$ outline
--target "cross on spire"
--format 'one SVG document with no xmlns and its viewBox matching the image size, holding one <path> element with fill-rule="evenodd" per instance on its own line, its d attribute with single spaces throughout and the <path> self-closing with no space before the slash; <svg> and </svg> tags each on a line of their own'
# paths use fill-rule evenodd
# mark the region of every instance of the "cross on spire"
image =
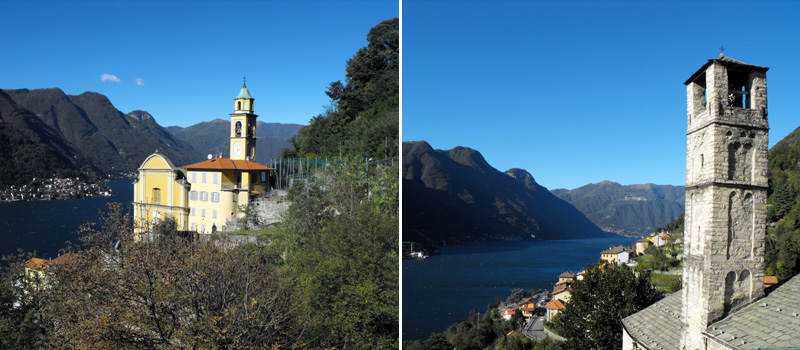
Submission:
<svg viewBox="0 0 800 350">
<path fill-rule="evenodd" d="M 243 88 L 246 88 L 246 76 L 244 76 L 244 79 Z"/>
<path fill-rule="evenodd" d="M 723 46 L 719 46 L 721 47 L 719 48 L 722 54 L 724 54 L 724 52 L 725 48 Z"/>
</svg>

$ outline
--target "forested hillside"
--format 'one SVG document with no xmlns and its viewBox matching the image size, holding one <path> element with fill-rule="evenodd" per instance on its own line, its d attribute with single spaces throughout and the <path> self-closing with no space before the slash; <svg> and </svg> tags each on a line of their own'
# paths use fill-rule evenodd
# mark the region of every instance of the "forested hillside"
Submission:
<svg viewBox="0 0 800 350">
<path fill-rule="evenodd" d="M 782 281 L 800 272 L 800 129 L 799 127 L 770 149 L 769 154 L 769 177 L 771 193 L 768 198 L 768 224 L 766 246 L 766 275 L 775 275 Z"/>
<path fill-rule="evenodd" d="M 93 177 L 99 174 L 99 169 L 93 166 L 76 151 L 62 139 L 56 136 L 56 132 L 41 121 L 32 113 L 18 106 L 4 91 L 0 90 L 0 151 L 0 164 L 0 188 L 15 185 L 21 185 L 29 183 L 33 178 L 89 176 Z"/>
<path fill-rule="evenodd" d="M 283 152 L 283 157 L 294 157 L 312 154 L 322 157 L 345 155 L 379 158 L 398 157 L 399 127 L 399 22 L 397 18 L 384 21 L 371 29 L 367 36 L 368 45 L 362 48 L 346 63 L 346 82 L 337 81 L 330 83 L 326 93 L 331 99 L 331 104 L 325 112 L 311 119 L 308 126 L 301 128 L 298 135 L 292 139 L 292 146 Z"/>
<path fill-rule="evenodd" d="M 685 191 L 683 186 L 645 184 L 624 186 L 618 183 L 609 181 L 605 181 L 598 183 L 590 184 L 568 191 L 560 190 L 552 191 L 555 195 L 573 205 L 603 230 L 631 237 L 639 237 L 653 232 L 658 227 L 671 221 L 684 211 Z"/>
</svg>

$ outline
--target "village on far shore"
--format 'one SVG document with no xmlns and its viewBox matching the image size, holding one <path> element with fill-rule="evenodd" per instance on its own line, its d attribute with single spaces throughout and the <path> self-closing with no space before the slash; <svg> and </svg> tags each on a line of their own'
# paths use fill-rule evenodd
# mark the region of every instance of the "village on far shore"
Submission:
<svg viewBox="0 0 800 350">
<path fill-rule="evenodd" d="M 0 202 L 34 201 L 45 200 L 56 200 L 101 197 L 110 197 L 113 193 L 107 186 L 106 181 L 102 180 L 98 182 L 91 182 L 80 177 L 70 178 L 61 178 L 55 177 L 53 178 L 39 179 L 33 178 L 30 184 L 18 186 L 13 185 L 4 189 L 0 189 Z"/>
</svg>

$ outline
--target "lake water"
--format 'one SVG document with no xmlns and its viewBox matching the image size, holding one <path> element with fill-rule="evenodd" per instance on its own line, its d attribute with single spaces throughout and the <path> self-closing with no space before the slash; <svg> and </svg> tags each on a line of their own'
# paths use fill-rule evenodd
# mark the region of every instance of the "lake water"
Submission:
<svg viewBox="0 0 800 350">
<path fill-rule="evenodd" d="M 402 260 L 402 340 L 427 339 L 432 332 L 442 332 L 451 324 L 465 320 L 473 307 L 483 314 L 489 302 L 494 302 L 498 295 L 505 299 L 513 288 L 552 290 L 559 274 L 566 271 L 578 272 L 599 260 L 600 252 L 614 245 L 630 245 L 635 238 L 603 238 L 595 239 L 553 241 L 491 242 L 470 243 L 442 248 L 442 254 L 423 260 Z"/>
<path fill-rule="evenodd" d="M 0 256 L 15 254 L 18 248 L 31 252 L 36 251 L 38 257 L 47 259 L 57 257 L 59 249 L 64 248 L 66 240 L 78 244 L 77 231 L 80 225 L 89 222 L 98 222 L 99 210 L 106 211 L 106 202 L 118 202 L 123 204 L 126 208 L 130 208 L 133 196 L 132 178 L 110 181 L 108 185 L 113 191 L 113 197 L 108 197 L 62 200 L 1 203 L 0 204 L 0 250 Z"/>
</svg>

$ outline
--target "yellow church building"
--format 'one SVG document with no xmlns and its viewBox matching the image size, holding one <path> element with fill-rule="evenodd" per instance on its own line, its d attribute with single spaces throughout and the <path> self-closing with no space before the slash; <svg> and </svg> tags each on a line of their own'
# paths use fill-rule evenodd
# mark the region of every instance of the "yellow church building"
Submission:
<svg viewBox="0 0 800 350">
<path fill-rule="evenodd" d="M 175 218 L 178 231 L 194 231 L 200 233 L 211 233 L 225 229 L 245 214 L 239 209 L 258 195 L 269 192 L 269 173 L 273 168 L 254 162 L 256 151 L 256 121 L 257 115 L 253 114 L 253 99 L 245 84 L 235 99 L 235 111 L 231 113 L 230 146 L 231 158 L 213 157 L 205 161 L 179 167 L 174 166 L 172 162 L 158 151 L 146 158 L 139 169 L 139 176 L 134 183 L 134 199 L 133 203 L 135 234 L 150 232 L 160 221 L 169 216 Z"/>
</svg>

